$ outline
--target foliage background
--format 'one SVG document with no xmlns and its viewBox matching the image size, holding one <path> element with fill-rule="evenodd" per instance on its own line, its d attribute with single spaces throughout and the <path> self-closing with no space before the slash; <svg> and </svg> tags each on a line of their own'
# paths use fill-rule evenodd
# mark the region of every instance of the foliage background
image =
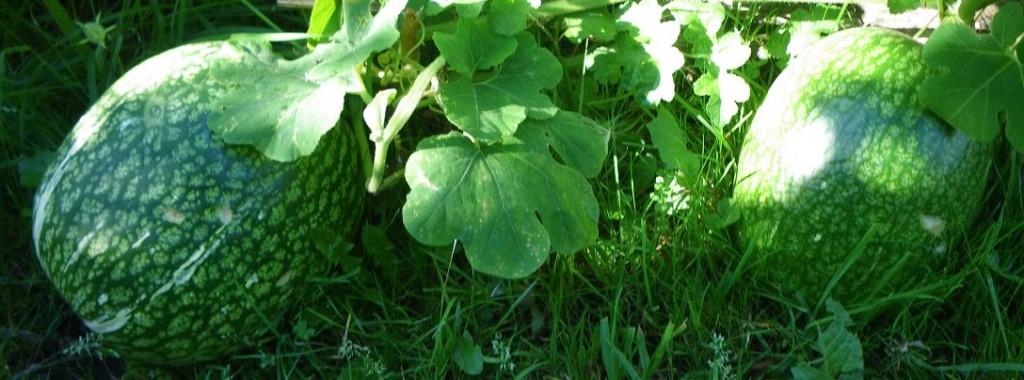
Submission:
<svg viewBox="0 0 1024 380">
<path fill-rule="evenodd" d="M 1001 151 L 985 211 L 956 252 L 940 290 L 911 299 L 863 301 L 843 306 L 848 315 L 746 278 L 729 230 L 709 227 L 719 201 L 729 192 L 736 151 L 747 121 L 785 60 L 756 55 L 738 70 L 750 86 L 750 100 L 739 105 L 735 122 L 722 129 L 707 128 L 718 109 L 709 96 L 697 95 L 695 81 L 711 68 L 699 66 L 699 53 L 683 44 L 688 64 L 676 73 L 675 98 L 664 106 L 683 130 L 687 149 L 699 159 L 694 169 L 704 181 L 688 182 L 659 159 L 647 125 L 659 114 L 636 97 L 583 73 L 583 59 L 594 47 L 565 39 L 562 19 L 530 20 L 536 38 L 559 58 L 565 70 L 563 82 L 549 94 L 559 106 L 589 115 L 612 131 L 609 158 L 601 175 L 592 182 L 602 209 L 599 243 L 573 256 L 553 255 L 536 274 L 521 280 L 501 280 L 473 272 L 457 247 L 431 248 L 416 243 L 402 228 L 400 210 L 407 188 L 400 184 L 372 198 L 356 248 L 331 278 L 319 279 L 317 291 L 296 302 L 295 312 L 282 317 L 265 340 L 222 360 L 184 368 L 156 369 L 127 365 L 99 347 L 47 282 L 34 258 L 28 228 L 33 191 L 48 151 L 53 151 L 91 102 L 124 71 L 149 56 L 187 41 L 241 31 L 303 31 L 309 18 L 308 11 L 279 8 L 270 2 L 228 1 L 86 1 L 63 4 L 51 0 L 7 5 L 0 16 L 2 69 L 0 76 L 0 171 L 3 187 L 0 246 L 0 377 L 93 377 L 166 375 L 184 377 L 341 377 L 424 378 L 470 377 L 479 370 L 483 377 L 562 378 L 694 378 L 773 377 L 799 375 L 793 368 L 820 367 L 836 356 L 862 355 L 864 377 L 903 378 L 1019 376 L 1024 372 L 1022 293 L 1022 199 L 1019 155 Z M 729 6 L 722 32 L 735 31 L 757 51 L 793 38 L 774 19 L 845 19 L 848 27 L 859 23 L 857 8 L 757 4 Z M 426 126 L 398 140 L 391 164 L 401 165 L 421 137 L 447 129 L 437 112 L 422 112 L 415 121 Z M 85 39 L 81 25 L 95 20 L 108 28 L 103 49 Z M 859 349 L 828 350 L 821 345 L 822 337 L 848 337 L 858 340 Z"/>
</svg>

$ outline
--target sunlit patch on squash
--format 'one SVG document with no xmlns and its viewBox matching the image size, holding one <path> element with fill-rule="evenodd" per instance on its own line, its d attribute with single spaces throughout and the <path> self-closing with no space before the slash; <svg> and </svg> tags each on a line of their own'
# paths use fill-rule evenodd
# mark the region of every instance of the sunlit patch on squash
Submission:
<svg viewBox="0 0 1024 380">
<path fill-rule="evenodd" d="M 834 145 L 835 136 L 832 129 L 828 124 L 832 121 L 820 114 L 818 118 L 808 121 L 807 125 L 787 135 L 783 142 L 784 146 L 781 150 L 781 166 L 785 168 L 783 175 L 790 184 L 789 186 L 797 186 L 814 177 L 830 162 L 830 147 Z"/>
</svg>

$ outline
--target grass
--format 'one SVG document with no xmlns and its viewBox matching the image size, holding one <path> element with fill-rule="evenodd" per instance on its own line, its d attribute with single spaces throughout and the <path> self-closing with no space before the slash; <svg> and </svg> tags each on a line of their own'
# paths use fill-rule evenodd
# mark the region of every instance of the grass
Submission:
<svg viewBox="0 0 1024 380">
<path fill-rule="evenodd" d="M 0 84 L 0 165 L 4 193 L 0 223 L 4 245 L 0 267 L 0 378 L 150 376 L 196 377 L 467 378 L 452 358 L 458 347 L 478 345 L 484 357 L 483 378 L 710 378 L 787 377 L 794 366 L 823 362 L 816 342 L 834 318 L 824 306 L 749 277 L 744 256 L 728 230 L 709 229 L 705 221 L 719 199 L 728 194 L 744 123 L 720 133 L 701 126 L 696 116 L 707 104 L 682 83 L 672 107 L 680 112 L 692 149 L 702 155 L 702 182 L 679 192 L 655 181 L 676 175 L 660 166 L 643 127 L 655 113 L 636 104 L 633 98 L 585 80 L 565 80 L 556 98 L 607 125 L 613 132 L 605 171 L 593 184 L 602 207 L 600 240 L 592 247 L 572 256 L 553 255 L 537 273 L 522 280 L 501 280 L 473 272 L 458 247 L 425 247 L 410 239 L 402 227 L 399 210 L 406 190 L 402 184 L 374 197 L 366 212 L 367 232 L 352 255 L 358 260 L 317 281 L 315 291 L 298 300 L 293 311 L 271 322 L 266 338 L 222 360 L 179 368 L 151 368 L 121 361 L 99 345 L 51 287 L 35 259 L 30 242 L 29 215 L 34 190 L 32 156 L 54 150 L 89 104 L 126 69 L 157 52 L 193 39 L 242 30 L 303 31 L 308 15 L 305 11 L 284 10 L 262 2 L 76 2 L 63 21 L 43 1 L 10 6 L 1 16 L 3 69 Z M 1024 205 L 1020 156 L 1004 153 L 995 170 L 986 208 L 946 266 L 946 276 L 930 290 L 844 305 L 854 323 L 847 327 L 861 341 L 867 378 L 1016 377 L 1024 375 L 1023 256 Z M 758 12 L 736 13 L 730 22 L 750 39 L 769 33 L 758 21 L 784 11 L 785 6 L 766 6 Z M 104 51 L 82 41 L 81 28 L 68 21 L 88 22 L 98 19 L 103 26 L 112 26 Z M 768 64 L 754 80 L 752 99 L 739 115 L 748 119 L 777 71 Z M 547 39 L 569 63 L 583 48 L 559 41 L 552 22 Z M 688 196 L 688 208 L 669 215 L 665 211 L 667 196 Z M 407 155 L 414 142 L 400 142 L 399 155 Z"/>
</svg>

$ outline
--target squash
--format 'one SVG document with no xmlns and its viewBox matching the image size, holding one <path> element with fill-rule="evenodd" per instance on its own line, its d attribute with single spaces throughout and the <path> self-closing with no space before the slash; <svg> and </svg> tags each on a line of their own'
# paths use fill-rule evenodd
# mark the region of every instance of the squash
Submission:
<svg viewBox="0 0 1024 380">
<path fill-rule="evenodd" d="M 953 239 L 962 236 L 980 207 L 992 158 L 992 147 L 974 141 L 940 121 L 919 102 L 916 91 L 925 74 L 921 43 L 895 31 L 866 27 L 841 31 L 818 41 L 793 60 L 771 85 L 750 126 L 738 158 L 738 181 L 734 190 L 734 200 L 744 214 L 736 229 L 741 245 L 751 253 L 757 275 L 816 300 L 828 290 L 831 281 L 841 275 L 828 294 L 844 301 L 876 292 L 896 292 L 927 278 L 936 263 L 944 261 Z"/>
<path fill-rule="evenodd" d="M 364 195 L 361 156 L 352 130 L 341 124 L 326 134 L 313 154 L 288 163 L 270 160 L 252 146 L 229 146 L 216 139 L 206 124 L 211 100 L 221 88 L 208 76 L 209 68 L 236 48 L 229 42 L 205 42 L 178 47 L 144 61 L 115 82 L 79 120 L 61 147 L 37 194 L 33 215 L 33 238 L 38 259 L 55 288 L 103 343 L 127 358 L 157 364 L 185 364 L 217 358 L 253 342 L 290 305 L 288 301 L 309 287 L 309 279 L 325 275 L 329 267 L 317 246 L 317 236 L 348 237 L 360 222 Z"/>
</svg>

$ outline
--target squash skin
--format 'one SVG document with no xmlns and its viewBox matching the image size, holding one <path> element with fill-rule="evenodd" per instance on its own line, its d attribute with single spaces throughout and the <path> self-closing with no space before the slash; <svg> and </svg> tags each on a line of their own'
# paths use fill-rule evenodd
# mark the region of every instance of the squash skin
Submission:
<svg viewBox="0 0 1024 380">
<path fill-rule="evenodd" d="M 954 239 L 963 235 L 981 206 L 993 155 L 991 146 L 974 141 L 940 121 L 919 102 L 916 89 L 926 76 L 921 45 L 907 36 L 885 29 L 865 27 L 841 31 L 817 42 L 792 61 L 771 86 L 748 131 L 738 159 L 738 179 L 733 198 L 744 214 L 736 230 L 742 248 L 752 254 L 754 275 L 799 292 L 813 302 L 826 294 L 842 301 L 902 291 L 933 278 L 937 264 L 941 264 Z M 829 291 L 829 284 L 850 259 L 856 260 Z"/>
<path fill-rule="evenodd" d="M 38 260 L 56 289 L 101 341 L 127 359 L 161 365 L 180 365 L 216 359 L 257 341 L 297 295 L 309 288 L 308 279 L 325 275 L 330 266 L 309 235 L 325 230 L 347 239 L 358 225 L 363 210 L 362 157 L 351 128 L 340 124 L 324 136 L 314 154 L 291 162 L 275 162 L 250 146 L 228 146 L 215 139 L 206 124 L 212 100 L 223 87 L 208 74 L 210 65 L 223 63 L 241 48 L 230 42 L 188 44 L 160 54 L 139 64 L 114 83 L 80 119 L 61 147 L 38 192 L 33 215 L 33 236 Z"/>
</svg>

